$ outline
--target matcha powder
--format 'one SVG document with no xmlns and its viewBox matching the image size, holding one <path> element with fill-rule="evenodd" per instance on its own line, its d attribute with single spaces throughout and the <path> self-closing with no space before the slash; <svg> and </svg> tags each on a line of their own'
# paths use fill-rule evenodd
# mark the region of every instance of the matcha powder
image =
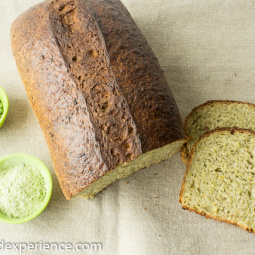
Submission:
<svg viewBox="0 0 255 255">
<path fill-rule="evenodd" d="M 40 171 L 30 165 L 24 164 L 19 164 L 4 170 L 0 170 L 0 211 L 8 217 L 15 218 L 23 218 L 28 216 L 35 212 L 39 208 L 43 202 L 45 198 L 46 194 L 46 183 L 44 178 Z"/>
</svg>

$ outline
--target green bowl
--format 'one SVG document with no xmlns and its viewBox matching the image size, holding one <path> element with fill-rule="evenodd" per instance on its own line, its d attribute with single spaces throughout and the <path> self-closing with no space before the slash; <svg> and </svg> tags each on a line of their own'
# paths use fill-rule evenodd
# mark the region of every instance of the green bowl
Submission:
<svg viewBox="0 0 255 255">
<path fill-rule="evenodd" d="M 5 223 L 14 224 L 19 224 L 24 223 L 30 221 L 35 218 L 42 213 L 47 206 L 50 200 L 52 192 L 52 178 L 50 172 L 44 163 L 40 160 L 33 156 L 27 154 L 23 154 L 19 153 L 21 154 L 14 154 L 6 156 L 0 159 L 0 171 L 18 164 L 22 164 L 23 163 L 28 164 L 40 170 L 45 179 L 46 183 L 46 189 L 47 187 L 46 195 L 44 201 L 38 210 L 29 216 L 24 218 L 10 218 L 0 212 L 0 221 Z"/>
<path fill-rule="evenodd" d="M 8 111 L 9 107 L 9 101 L 6 93 L 4 89 L 0 86 L 0 99 L 3 105 L 3 113 L 0 119 L 0 127 L 2 126 L 5 121 Z"/>
</svg>

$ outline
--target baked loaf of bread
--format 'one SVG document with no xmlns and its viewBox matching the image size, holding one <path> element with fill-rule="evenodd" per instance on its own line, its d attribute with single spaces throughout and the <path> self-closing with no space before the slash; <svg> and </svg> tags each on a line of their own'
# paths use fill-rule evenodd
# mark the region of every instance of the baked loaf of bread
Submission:
<svg viewBox="0 0 255 255">
<path fill-rule="evenodd" d="M 185 141 L 182 123 L 177 106 L 158 62 L 150 47 L 126 9 L 119 0 L 54 0 L 41 3 L 30 9 L 17 18 L 12 26 L 11 35 L 13 53 L 31 105 L 45 136 L 58 180 L 65 196 L 68 200 L 74 196 L 92 197 L 110 184 L 143 168 L 166 159 L 176 153 Z"/>
<path fill-rule="evenodd" d="M 219 128 L 204 134 L 194 145 L 191 152 L 191 157 L 187 167 L 180 195 L 180 202 L 184 208 L 195 212 L 204 216 L 236 225 L 250 232 L 255 232 L 255 145 L 255 132 L 251 130 L 247 130 L 236 128 Z"/>
<path fill-rule="evenodd" d="M 247 129 L 251 129 L 255 131 L 255 105 L 248 103 L 241 102 L 237 101 L 219 101 L 209 101 L 193 109 L 189 115 L 186 118 L 184 125 L 184 130 L 185 134 L 188 138 L 187 143 L 182 147 L 181 156 L 184 163 L 187 165 L 190 152 L 194 144 L 198 139 L 201 135 L 210 130 L 221 127 L 237 127 Z"/>
</svg>

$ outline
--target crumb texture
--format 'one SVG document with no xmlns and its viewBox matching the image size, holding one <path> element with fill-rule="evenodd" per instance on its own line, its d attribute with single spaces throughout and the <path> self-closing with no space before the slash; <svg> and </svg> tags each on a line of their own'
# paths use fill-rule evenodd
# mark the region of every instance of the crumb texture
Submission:
<svg viewBox="0 0 255 255">
<path fill-rule="evenodd" d="M 178 152 L 183 144 L 184 144 L 185 140 L 180 140 L 169 144 L 161 148 L 145 153 L 141 154 L 138 158 L 135 159 L 130 162 L 120 165 L 102 177 L 96 182 L 91 185 L 86 189 L 77 195 L 86 198 L 91 198 L 95 196 L 100 190 L 102 190 L 112 183 L 120 179 L 127 177 L 132 174 L 139 170 L 150 166 L 150 165 L 158 163 L 172 156 Z"/>
<path fill-rule="evenodd" d="M 255 228 L 255 137 L 255 133 L 237 130 L 233 131 L 227 130 L 213 132 L 208 135 L 200 139 L 193 149 L 190 164 L 188 168 L 182 192 L 181 193 L 180 200 L 184 207 L 195 211 L 199 213 L 219 220 L 223 220 L 243 227 L 250 230 Z"/>
</svg>

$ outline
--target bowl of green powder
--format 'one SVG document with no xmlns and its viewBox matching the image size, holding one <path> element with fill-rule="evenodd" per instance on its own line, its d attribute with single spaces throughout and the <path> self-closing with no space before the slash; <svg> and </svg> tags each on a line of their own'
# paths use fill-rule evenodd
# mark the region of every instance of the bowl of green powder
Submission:
<svg viewBox="0 0 255 255">
<path fill-rule="evenodd" d="M 52 192 L 52 180 L 50 172 L 44 163 L 40 160 L 33 156 L 25 154 L 12 154 L 0 159 L 0 221 L 12 224 L 18 224 L 27 222 L 35 218 L 40 214 L 41 214 L 48 204 L 50 200 Z"/>
<path fill-rule="evenodd" d="M 8 111 L 9 107 L 9 103 L 7 95 L 4 89 L 0 86 L 0 127 L 2 126 L 5 121 Z"/>
</svg>

